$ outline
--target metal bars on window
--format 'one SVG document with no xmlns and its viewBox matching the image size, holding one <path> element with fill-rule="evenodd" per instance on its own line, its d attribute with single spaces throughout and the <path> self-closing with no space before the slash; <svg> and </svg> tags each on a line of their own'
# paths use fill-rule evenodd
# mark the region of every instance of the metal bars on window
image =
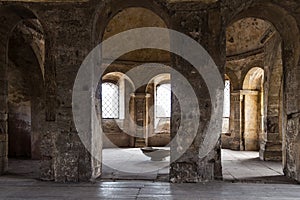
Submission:
<svg viewBox="0 0 300 200">
<path fill-rule="evenodd" d="M 224 118 L 229 118 L 230 116 L 230 82 L 229 80 L 225 80 L 224 96 L 224 100 L 223 115 Z"/>
<path fill-rule="evenodd" d="M 156 117 L 159 118 L 167 118 L 171 117 L 171 84 L 162 84 L 157 87 L 156 94 Z"/>
<path fill-rule="evenodd" d="M 223 118 L 222 129 L 222 133 L 229 133 L 229 127 L 230 119 L 229 121 L 230 115 L 230 103 L 231 87 L 230 82 L 229 80 L 225 80 L 224 96 L 223 113 Z"/>
<path fill-rule="evenodd" d="M 119 117 L 119 86 L 113 83 L 107 82 L 106 82 L 102 84 L 102 118 L 113 119 L 118 119 Z"/>
</svg>

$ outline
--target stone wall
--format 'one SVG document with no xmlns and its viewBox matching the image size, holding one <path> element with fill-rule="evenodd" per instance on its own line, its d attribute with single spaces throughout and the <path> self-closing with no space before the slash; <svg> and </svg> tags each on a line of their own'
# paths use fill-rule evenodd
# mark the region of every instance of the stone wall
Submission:
<svg viewBox="0 0 300 200">
<path fill-rule="evenodd" d="M 112 119 L 103 119 L 102 123 L 103 131 L 107 138 L 106 140 L 106 137 L 103 141 L 103 146 L 104 148 L 121 147 L 133 147 L 132 144 L 132 136 L 124 132 L 123 133 L 123 128 L 124 120 Z"/>
</svg>

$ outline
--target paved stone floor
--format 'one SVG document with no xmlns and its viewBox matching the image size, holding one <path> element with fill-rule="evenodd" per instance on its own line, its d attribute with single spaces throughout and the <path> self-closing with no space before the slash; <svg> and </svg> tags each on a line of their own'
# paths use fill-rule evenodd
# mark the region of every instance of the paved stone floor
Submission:
<svg viewBox="0 0 300 200">
<path fill-rule="evenodd" d="M 103 161 L 108 166 L 104 166 L 103 171 L 102 180 L 129 180 L 133 179 L 137 180 L 168 181 L 169 168 L 168 170 L 169 162 L 169 157 L 166 161 L 158 162 L 149 161 L 151 160 L 141 153 L 140 149 L 105 149 L 103 154 L 104 156 Z M 280 162 L 268 162 L 259 160 L 259 152 L 243 151 L 233 151 L 223 149 L 222 154 L 223 176 L 225 181 L 236 182 L 250 182 L 273 183 L 292 183 L 292 181 L 283 176 L 282 163 Z"/>
<path fill-rule="evenodd" d="M 183 200 L 196 200 L 200 199 L 211 200 L 233 200 L 237 199 L 250 200 L 300 200 L 300 185 L 290 184 L 270 184 L 240 183 L 214 182 L 198 184 L 172 184 L 159 182 L 143 181 L 108 182 L 85 183 L 75 184 L 61 184 L 49 182 L 43 182 L 31 179 L 19 179 L 4 177 L 0 177 L 0 199 L 12 200 L 23 199 L 32 199 L 36 200 L 41 199 L 49 200 L 60 199 L 69 200 L 74 199 L 78 200 L 97 199 L 129 199 L 162 200 L 166 199 Z"/>
<path fill-rule="evenodd" d="M 0 177 L 0 199 L 14 200 L 21 199 L 46 199 L 50 200 L 57 199 L 119 199 L 176 199 L 180 199 L 194 200 L 198 199 L 221 200 L 225 199 L 232 200 L 236 199 L 255 200 L 267 200 L 271 199 L 278 200 L 300 200 L 300 185 L 292 181 L 284 179 L 282 175 L 281 162 L 264 162 L 257 159 L 258 154 L 255 152 L 237 152 L 226 150 L 222 150 L 223 162 L 223 170 L 225 181 L 216 181 L 207 183 L 191 184 L 172 184 L 160 181 L 159 176 L 168 173 L 168 171 L 164 164 L 168 164 L 168 160 L 160 163 L 156 162 L 150 162 L 148 157 L 142 157 L 139 151 L 132 150 L 124 150 L 134 155 L 127 158 L 118 151 L 106 152 L 106 161 L 112 168 L 106 167 L 104 171 L 107 175 L 107 179 L 101 179 L 94 183 L 65 184 L 61 184 L 50 182 L 44 182 L 37 180 L 39 163 L 38 161 L 30 161 L 10 160 L 9 171 L 7 175 Z M 123 160 L 114 166 L 123 166 L 121 169 L 132 168 L 126 172 L 120 172 L 112 166 L 114 159 L 111 159 L 113 154 Z M 142 175 L 137 175 L 140 173 L 128 173 L 134 166 L 138 168 L 146 168 L 143 170 L 155 169 L 153 174 L 149 172 Z M 130 178 L 142 179 L 130 182 Z M 136 164 L 126 165 L 129 161 Z M 150 163 L 154 165 L 151 167 L 145 165 Z M 134 174 L 136 174 L 136 177 L 129 177 Z"/>
<path fill-rule="evenodd" d="M 139 148 L 132 148 L 128 149 L 103 149 L 103 162 L 104 164 L 103 169 L 103 173 L 101 177 L 102 180 L 131 180 L 133 179 L 138 180 L 142 180 L 163 181 L 167 182 L 168 180 L 170 157 L 168 157 L 163 161 L 151 161 L 149 157 L 147 157 L 143 154 Z M 163 149 L 168 149 L 167 147 Z"/>
<path fill-rule="evenodd" d="M 103 174 L 99 180 L 111 181 L 120 180 L 142 180 L 160 182 L 168 182 L 169 167 L 169 157 L 164 161 L 157 162 L 153 161 L 141 153 L 140 149 L 105 149 L 103 153 L 103 160 L 105 165 L 103 167 Z M 243 152 L 227 150 L 222 150 L 222 154 L 223 176 L 225 181 L 232 182 L 244 182 L 267 183 L 294 183 L 283 175 L 281 162 L 267 162 L 259 160 L 258 156 L 258 152 Z M 20 178 L 27 178 L 38 179 L 39 175 L 39 161 L 9 159 L 9 169 L 7 174 L 9 177 Z"/>
<path fill-rule="evenodd" d="M 240 151 L 222 150 L 222 154 L 223 178 L 225 181 L 238 182 L 250 182 L 273 183 L 292 183 L 294 182 L 283 175 L 283 171 L 282 162 L 262 161 L 259 158 L 259 152 L 244 151 Z"/>
</svg>

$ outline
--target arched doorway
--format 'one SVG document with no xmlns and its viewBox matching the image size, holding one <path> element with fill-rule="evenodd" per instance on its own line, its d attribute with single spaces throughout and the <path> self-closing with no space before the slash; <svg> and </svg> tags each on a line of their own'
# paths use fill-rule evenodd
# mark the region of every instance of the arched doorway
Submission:
<svg viewBox="0 0 300 200">
<path fill-rule="evenodd" d="M 242 113 L 243 119 L 242 117 L 243 129 L 241 135 L 241 144 L 240 146 L 241 150 L 250 151 L 259 151 L 260 147 L 260 142 L 262 141 L 264 128 L 263 122 L 264 118 L 264 89 L 263 91 L 264 70 L 260 68 L 254 67 L 248 72 L 244 80 L 243 85 L 243 90 Z"/>
<path fill-rule="evenodd" d="M 151 131 L 155 130 L 150 128 L 155 124 L 151 109 L 152 109 L 155 92 L 149 89 L 149 83 L 154 77 L 163 72 L 163 68 L 157 71 L 142 71 L 147 68 L 146 64 L 155 63 L 159 63 L 170 64 L 170 56 L 168 52 L 151 49 L 142 49 L 125 54 L 113 62 L 106 70 L 100 84 L 102 88 L 99 96 L 102 103 L 102 125 L 105 136 L 102 141 L 104 145 L 103 153 L 103 173 L 101 178 L 108 179 L 133 179 L 168 180 L 168 171 L 165 177 L 161 178 L 161 170 L 170 164 L 167 160 L 156 161 L 152 161 L 146 156 L 142 154 L 140 148 L 152 146 L 163 146 L 169 144 L 167 139 L 164 145 L 159 141 L 148 139 L 154 135 Z M 118 33 L 135 28 L 146 27 L 158 27 L 167 28 L 166 24 L 159 16 L 149 9 L 138 7 L 129 7 L 122 10 L 111 17 L 103 31 L 102 41 Z M 115 104 L 105 107 L 108 92 L 116 96 L 108 102 Z M 155 67 L 155 65 L 147 67 L 149 69 Z M 133 72 L 138 68 L 143 70 Z M 114 113 L 114 115 L 103 115 Z M 113 112 L 107 112 L 107 109 Z M 142 79 L 144 82 L 140 84 Z M 168 137 L 171 137 L 169 132 Z"/>
<path fill-rule="evenodd" d="M 282 105 L 283 99 L 282 87 L 283 83 L 282 46 L 282 39 L 280 34 L 274 26 L 269 22 L 260 18 L 246 17 L 235 21 L 227 27 L 227 55 L 226 72 L 237 78 L 231 92 L 231 102 L 230 127 L 229 134 L 222 137 L 224 143 L 223 147 L 227 149 L 242 151 L 250 151 L 255 152 L 247 159 L 246 152 L 241 154 L 233 155 L 228 155 L 228 150 L 224 150 L 225 159 L 229 157 L 235 157 L 240 160 L 245 160 L 245 163 L 252 159 L 258 165 L 266 165 L 265 174 L 269 174 L 269 176 L 283 176 L 282 166 L 280 162 L 282 157 L 282 143 L 284 131 L 283 109 Z M 247 179 L 263 177 L 263 174 L 259 171 L 264 171 L 263 167 L 254 174 L 241 173 L 234 179 Z M 258 162 L 259 156 L 261 160 L 275 161 L 279 161 L 273 170 L 274 174 L 268 172 L 268 163 Z M 230 170 L 235 166 L 229 167 L 225 164 L 224 169 L 228 170 L 223 174 L 227 175 L 234 172 Z M 235 160 L 230 160 L 234 163 L 239 163 Z M 223 163 L 229 164 L 228 159 Z M 240 168 L 244 165 L 240 165 L 235 168 Z M 230 154 L 236 154 L 233 150 Z M 247 166 L 251 166 L 250 162 Z"/>
<path fill-rule="evenodd" d="M 34 178 L 39 178 L 39 161 L 41 157 L 40 147 L 42 139 L 42 130 L 45 119 L 44 82 L 45 72 L 44 68 L 45 52 L 45 44 L 44 31 L 41 24 L 35 15 L 29 10 L 25 8 L 17 6 L 9 6 L 1 8 L 1 12 L 2 20 L 6 20 L 1 26 L 1 44 L 0 48 L 2 52 L 0 59 L 2 64 L 0 69 L 2 77 L 1 91 L 5 91 L 1 96 L 1 134 L 4 138 L 0 145 L 6 149 L 1 156 L 0 173 L 14 174 Z"/>
</svg>

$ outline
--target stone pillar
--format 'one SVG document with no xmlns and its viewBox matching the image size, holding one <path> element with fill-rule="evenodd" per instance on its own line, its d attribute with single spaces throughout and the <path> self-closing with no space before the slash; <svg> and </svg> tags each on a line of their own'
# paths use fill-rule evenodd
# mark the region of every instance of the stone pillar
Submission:
<svg viewBox="0 0 300 200">
<path fill-rule="evenodd" d="M 243 137 L 241 138 L 243 142 L 244 148 L 243 150 L 248 151 L 258 151 L 259 149 L 259 134 L 258 132 L 260 124 L 258 122 L 258 91 L 244 90 L 240 92 L 242 93 L 240 94 L 244 96 L 244 108 L 242 108 L 244 113 L 244 120 L 242 120 L 243 125 L 244 129 L 242 129 L 242 135 Z"/>
<path fill-rule="evenodd" d="M 134 96 L 134 121 L 136 125 L 135 126 L 135 137 L 136 135 L 135 142 L 135 147 L 144 147 L 148 145 L 148 125 L 149 119 L 148 121 L 149 107 L 149 102 L 150 94 L 138 93 L 137 92 Z"/>
<path fill-rule="evenodd" d="M 266 82 L 264 84 L 264 99 L 265 97 L 264 105 L 265 109 L 264 110 L 265 115 L 264 124 L 264 132 L 262 135 L 260 146 L 260 156 L 261 160 L 272 161 L 278 161 L 282 160 L 282 150 L 283 124 L 283 120 L 284 116 L 283 111 L 283 74 L 282 57 L 281 38 L 277 33 L 274 40 L 270 40 L 266 45 L 266 52 L 273 52 L 268 55 L 265 59 L 265 68 L 265 77 L 268 77 Z"/>
<path fill-rule="evenodd" d="M 279 125 L 279 119 L 278 115 L 276 116 L 270 116 L 268 115 L 265 120 L 265 127 L 266 129 L 263 135 L 262 140 L 260 146 L 260 158 L 261 160 L 270 161 L 281 161 L 282 159 L 282 136 L 280 132 Z"/>
<path fill-rule="evenodd" d="M 300 150 L 299 152 L 300 146 L 300 113 L 295 113 L 297 114 L 292 114 L 288 116 L 287 123 L 287 130 L 285 140 L 285 155 L 283 160 L 284 168 L 284 174 L 300 182 Z"/>
<path fill-rule="evenodd" d="M 259 135 L 258 130 L 259 130 L 258 126 L 259 122 L 258 117 L 258 91 L 242 90 L 238 91 L 233 91 L 231 94 L 231 102 L 230 125 L 230 129 L 231 133 L 230 137 L 231 141 L 228 141 L 228 148 L 234 150 L 240 150 L 255 151 L 259 149 Z"/>
<path fill-rule="evenodd" d="M 148 129 L 149 137 L 151 137 L 155 136 L 155 92 L 156 88 L 154 83 L 150 83 L 148 86 L 147 91 L 150 95 L 148 103 L 148 109 L 149 107 L 148 116 L 149 116 Z M 152 145 L 150 144 L 149 144 L 150 146 Z"/>
<path fill-rule="evenodd" d="M 130 96 L 129 105 L 129 115 L 130 119 L 128 123 L 128 132 L 130 136 L 133 136 L 131 137 L 130 138 L 130 147 L 134 148 L 135 146 L 135 137 L 134 137 L 136 134 L 136 130 L 135 125 L 136 127 L 135 120 L 135 95 L 133 92 Z"/>
<path fill-rule="evenodd" d="M 231 100 L 230 111 L 231 109 L 230 116 L 230 124 L 231 138 L 230 136 L 231 141 L 228 142 L 229 144 L 228 148 L 234 150 L 240 150 L 241 148 L 241 140 L 242 122 L 242 111 L 243 95 L 239 92 L 241 91 L 233 91 L 231 94 Z"/>
<path fill-rule="evenodd" d="M 93 141 L 93 146 L 85 147 L 80 138 L 74 123 L 74 118 L 72 110 L 72 96 L 74 87 L 74 83 L 80 66 L 85 58 L 93 47 L 90 39 L 90 35 L 85 26 L 89 20 L 84 17 L 84 13 L 79 11 L 83 8 L 76 8 L 72 7 L 66 7 L 64 11 L 58 8 L 55 11 L 56 15 L 60 15 L 64 12 L 75 12 L 79 14 L 75 16 L 69 16 L 63 20 L 53 18 L 53 9 L 43 13 L 43 18 L 47 20 L 46 26 L 49 27 L 56 27 L 55 31 L 49 28 L 46 34 L 45 41 L 46 41 L 45 70 L 46 108 L 46 121 L 45 130 L 42 138 L 41 151 L 42 159 L 41 176 L 43 180 L 53 180 L 57 182 L 70 182 L 87 181 L 95 178 L 100 175 L 101 167 L 101 163 L 92 158 L 91 153 L 96 151 L 100 162 L 102 153 L 102 135 L 98 134 L 99 138 L 94 138 L 95 126 L 98 121 L 92 121 L 92 115 L 95 116 L 95 105 L 91 104 L 96 100 L 94 95 L 90 95 L 90 98 L 85 99 L 81 104 L 92 110 L 87 109 L 83 115 L 88 117 L 83 123 L 89 122 L 91 130 L 86 133 L 86 137 Z M 78 93 L 80 92 L 84 95 L 94 89 L 87 82 L 87 86 L 83 86 Z M 87 71 L 87 75 L 91 81 L 94 76 L 93 72 Z M 77 41 L 75 38 L 81 38 Z"/>
<path fill-rule="evenodd" d="M 181 113 L 179 101 L 173 94 L 172 97 L 171 138 L 174 138 L 178 133 L 181 134 L 196 132 L 196 136 L 192 142 L 190 137 L 179 139 L 171 145 L 171 159 L 176 157 L 176 155 L 181 155 L 180 158 L 170 164 L 170 182 L 199 182 L 217 179 L 222 177 L 221 157 L 220 142 L 218 142 L 208 155 L 200 159 L 199 156 L 201 154 L 200 150 L 206 133 L 206 128 L 210 120 L 212 105 L 207 86 L 202 76 L 197 73 L 193 73 L 195 69 L 191 64 L 179 57 L 173 55 L 172 60 L 172 67 L 187 79 L 197 96 L 198 106 L 200 113 L 199 127 L 195 127 L 193 121 L 182 123 L 180 119 L 189 119 L 198 114 L 193 107 L 193 97 L 187 96 L 183 98 L 185 102 L 191 103 L 191 109 L 186 113 Z M 219 68 L 220 74 L 223 75 L 226 58 L 225 50 L 226 48 L 225 43 L 222 39 L 223 34 L 225 34 L 225 29 L 221 29 L 223 24 L 221 12 L 219 8 L 211 8 L 206 4 L 204 8 L 200 3 L 194 8 L 195 4 L 190 5 L 187 3 L 185 9 L 181 10 L 182 6 L 178 6 L 178 10 L 175 10 L 171 20 L 177 23 L 173 26 L 179 31 L 186 34 L 191 37 L 205 48 L 213 59 L 216 64 Z M 183 84 L 179 81 L 175 74 L 171 74 L 172 91 L 179 91 L 185 88 Z M 184 147 L 185 142 L 192 143 L 185 152 L 184 154 L 179 153 Z M 218 133 L 207 133 L 210 134 L 221 134 L 221 126 Z M 186 8 L 193 8 L 191 11 Z"/>
<path fill-rule="evenodd" d="M 45 111 L 44 115 L 45 120 L 43 129 L 40 136 L 41 141 L 40 145 L 41 163 L 40 172 L 40 176 L 41 180 L 50 181 L 55 180 L 54 168 L 55 152 L 55 144 L 54 146 L 55 137 L 58 133 L 58 129 L 56 121 L 57 97 L 57 88 L 55 74 L 55 69 L 56 65 L 54 55 L 54 51 L 50 41 L 46 38 L 45 61 L 44 60 L 45 74 Z"/>
</svg>

